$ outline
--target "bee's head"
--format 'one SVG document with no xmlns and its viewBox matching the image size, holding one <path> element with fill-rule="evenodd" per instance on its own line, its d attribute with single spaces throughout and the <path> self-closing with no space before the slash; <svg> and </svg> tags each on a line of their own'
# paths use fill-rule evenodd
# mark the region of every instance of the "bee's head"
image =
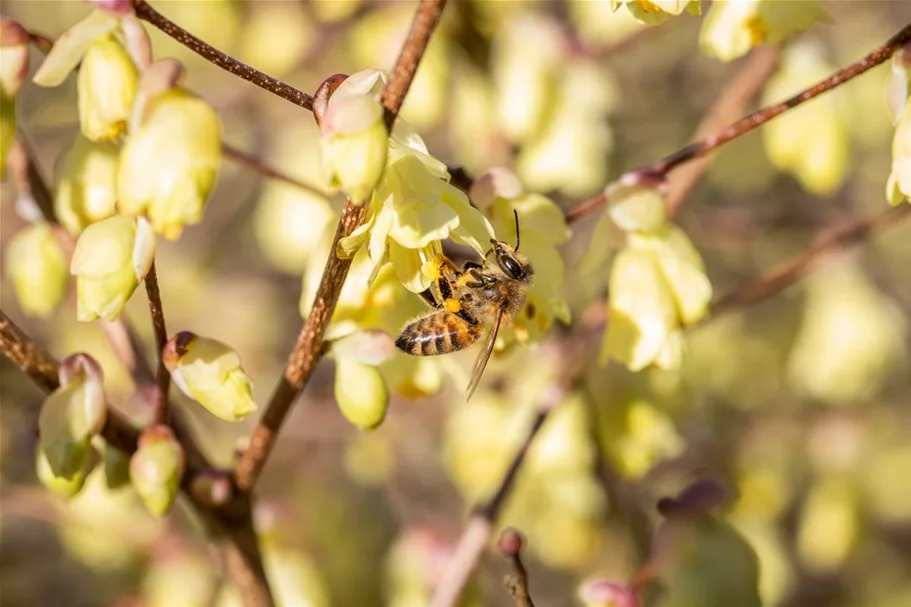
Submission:
<svg viewBox="0 0 911 607">
<path fill-rule="evenodd" d="M 506 275 L 513 279 L 528 282 L 533 275 L 533 268 L 527 259 L 518 253 L 520 243 L 518 219 L 517 213 L 514 211 L 516 223 L 516 233 L 517 237 L 516 244 L 514 248 L 504 241 L 500 241 L 495 239 L 491 239 L 492 247 L 491 253 L 495 255 L 498 266 Z"/>
</svg>

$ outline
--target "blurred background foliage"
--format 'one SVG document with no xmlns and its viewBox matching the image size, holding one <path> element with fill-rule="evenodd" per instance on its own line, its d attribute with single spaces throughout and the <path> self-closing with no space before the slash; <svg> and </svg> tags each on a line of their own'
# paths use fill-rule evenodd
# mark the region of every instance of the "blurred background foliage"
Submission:
<svg viewBox="0 0 911 607">
<path fill-rule="evenodd" d="M 702 475 L 726 478 L 737 490 L 723 517 L 745 535 L 760 559 L 762 602 L 768 606 L 894 607 L 911 604 L 911 383 L 908 372 L 911 223 L 824 263 L 814 275 L 763 304 L 709 320 L 688 332 L 684 367 L 678 371 L 630 373 L 617 365 L 597 365 L 598 331 L 575 331 L 587 346 L 585 378 L 539 434 L 502 520 L 527 534 L 532 591 L 539 605 L 574 605 L 577 585 L 589 576 L 629 580 L 647 542 L 623 513 L 631 502 L 656 521 L 655 502 Z M 493 361 L 476 397 L 466 405 L 461 389 L 472 354 L 408 373 L 411 389 L 399 389 L 383 427 L 361 434 L 342 417 L 333 403 L 331 362 L 323 363 L 291 416 L 262 480 L 257 518 L 271 578 L 283 605 L 423 605 L 472 503 L 490 494 L 528 429 L 537 396 L 553 376 L 531 349 L 517 348 Z M 700 18 L 685 14 L 651 30 L 603 2 L 463 1 L 451 2 L 401 112 L 440 159 L 476 174 L 496 165 L 512 166 L 529 190 L 547 192 L 563 204 L 598 192 L 611 178 L 683 146 L 722 87 L 745 61 L 723 63 L 699 53 Z M 34 457 L 40 393 L 4 360 L 1 364 L 0 570 L 3 605 L 194 607 L 240 604 L 219 582 L 221 569 L 185 506 L 164 522 L 151 519 L 130 491 L 110 491 L 96 472 L 81 495 L 65 506 L 35 484 Z M 705 258 L 708 274 L 719 294 L 808 246 L 820 229 L 883 208 L 892 132 L 882 93 L 888 68 L 881 67 L 722 149 L 676 219 Z M 226 159 L 203 223 L 159 248 L 157 264 L 169 328 L 215 337 L 238 350 L 263 404 L 298 331 L 301 276 L 322 265 L 325 233 L 334 223 L 341 201 L 265 179 Z M 183 1 L 155 2 L 157 10 L 216 47 L 307 92 L 330 74 L 393 65 L 413 13 L 414 2 Z M 256 154 L 319 189 L 317 130 L 311 114 L 230 76 L 151 28 L 155 55 L 178 57 L 188 68 L 187 86 L 213 104 L 223 120 L 226 143 Z M 787 46 L 779 71 L 765 89 L 763 101 L 774 102 L 867 53 L 911 19 L 911 3 L 895 1 L 824 3 L 834 22 L 815 26 Z M 103 365 L 112 402 L 142 418 L 131 397 L 133 383 L 96 325 L 75 322 L 73 295 L 47 323 L 24 318 L 4 276 L 1 306 L 56 357 L 87 350 Z M 55 90 L 26 86 L 19 96 L 19 122 L 35 147 L 45 176 L 78 129 L 74 77 Z M 590 239 L 594 218 L 577 222 L 563 251 L 568 268 L 565 293 L 577 327 L 591 304 L 604 296 L 614 241 Z M 2 11 L 40 33 L 55 37 L 90 10 L 83 3 L 7 0 Z M 227 465 L 254 421 L 225 425 L 174 393 L 216 463 Z M 509 605 L 499 580 L 506 567 L 490 557 L 480 569 L 466 605 Z M 4 242 L 23 227 L 10 183 L 3 183 L 0 234 Z M 149 345 L 153 342 L 143 295 L 136 295 L 125 311 Z"/>
</svg>

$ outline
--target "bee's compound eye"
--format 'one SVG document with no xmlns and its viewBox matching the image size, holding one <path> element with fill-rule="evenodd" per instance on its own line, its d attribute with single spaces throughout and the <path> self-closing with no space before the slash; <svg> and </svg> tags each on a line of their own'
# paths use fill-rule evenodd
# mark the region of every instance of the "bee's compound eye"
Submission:
<svg viewBox="0 0 911 607">
<path fill-rule="evenodd" d="M 502 268 L 515 279 L 517 279 L 521 277 L 523 273 L 521 266 L 517 261 L 510 257 L 506 256 L 502 256 L 499 261 Z"/>
</svg>

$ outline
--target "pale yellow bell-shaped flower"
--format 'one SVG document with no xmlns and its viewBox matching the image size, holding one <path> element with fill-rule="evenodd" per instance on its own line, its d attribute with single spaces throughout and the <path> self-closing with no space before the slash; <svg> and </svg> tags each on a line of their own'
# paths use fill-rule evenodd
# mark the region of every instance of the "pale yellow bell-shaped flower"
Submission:
<svg viewBox="0 0 911 607">
<path fill-rule="evenodd" d="M 887 186 L 887 197 L 891 204 L 895 205 L 904 200 L 911 200 L 911 100 L 907 100 L 900 115 L 892 143 L 892 163 L 891 172 Z"/>
<path fill-rule="evenodd" d="M 78 236 L 86 226 L 116 214 L 117 193 L 116 182 L 119 150 L 114 144 L 102 142 L 93 142 L 78 133 L 72 144 L 61 156 L 56 169 L 56 183 L 54 199 L 54 212 L 59 221 L 73 236 Z"/>
<path fill-rule="evenodd" d="M 323 170 L 327 184 L 334 190 L 343 190 L 355 204 L 361 205 L 367 200 L 379 181 L 385 167 L 388 144 L 388 133 L 385 125 L 383 106 L 373 96 L 343 97 L 334 103 L 330 100 L 327 111 L 322 118 L 320 144 Z"/>
<path fill-rule="evenodd" d="M 817 22 L 829 22 L 830 18 L 819 5 L 818 0 L 730 0 L 713 3 L 703 23 L 700 35 L 700 48 L 704 54 L 715 57 L 723 61 L 730 61 L 744 55 L 752 48 L 765 42 L 777 44 L 794 34 L 808 29 Z"/>
<path fill-rule="evenodd" d="M 181 479 L 185 468 L 185 456 L 183 448 L 170 429 L 165 424 L 147 427 L 140 435 L 137 451 L 132 455 L 130 462 L 130 475 L 132 484 L 149 511 L 157 517 L 163 517 L 170 509 L 179 491 Z"/>
<path fill-rule="evenodd" d="M 11 238 L 5 250 L 5 269 L 12 282 L 17 299 L 23 312 L 31 317 L 46 318 L 51 315 L 65 295 L 68 281 L 67 261 L 64 253 L 50 226 L 45 223 L 37 223 L 24 228 Z"/>
<path fill-rule="evenodd" d="M 100 317 L 111 322 L 118 317 L 128 299 L 149 270 L 154 260 L 155 236 L 146 220 L 117 215 L 87 226 L 77 241 L 69 272 L 77 277 L 77 318 L 82 321 L 91 321 Z"/>
<path fill-rule="evenodd" d="M 147 216 L 154 230 L 170 240 L 177 239 L 186 225 L 195 225 L 202 220 L 205 204 L 214 186 L 221 161 L 221 125 L 217 113 L 206 101 L 176 87 L 152 100 L 147 116 L 137 130 L 131 134 L 121 151 L 118 178 L 119 207 L 122 213 Z"/>
<path fill-rule="evenodd" d="M 242 369 L 240 358 L 236 351 L 221 342 L 187 332 L 181 332 L 172 337 L 164 351 L 164 362 L 176 385 L 189 397 L 196 401 L 214 415 L 226 421 L 234 422 L 257 410 L 257 405 L 252 396 L 253 381 Z"/>
<path fill-rule="evenodd" d="M 842 566 L 861 538 L 862 531 L 859 488 L 851 485 L 847 479 L 832 476 L 819 478 L 811 486 L 802 508 L 797 535 L 797 553 L 804 567 L 820 575 L 831 574 Z"/>
<path fill-rule="evenodd" d="M 126 49 L 111 33 L 99 37 L 89 45 L 83 58 L 77 81 L 77 97 L 81 132 L 88 139 L 94 141 L 112 141 L 125 133 L 137 95 L 139 80 L 138 71 Z"/>
<path fill-rule="evenodd" d="M 6 160 L 15 140 L 16 124 L 16 96 L 24 81 L 28 71 L 28 32 L 17 22 L 4 16 L 0 16 L 0 179 L 5 175 Z"/>
<path fill-rule="evenodd" d="M 87 354 L 76 354 L 63 361 L 60 368 L 61 385 L 46 397 L 39 416 L 39 444 L 47 463 L 55 477 L 71 479 L 82 471 L 91 448 L 90 439 L 100 433 L 104 426 L 107 415 L 101 367 Z"/>
<path fill-rule="evenodd" d="M 677 311 L 673 296 L 665 278 L 660 270 L 654 252 L 626 249 L 618 254 L 611 271 L 609 294 L 609 321 L 601 352 L 602 365 L 609 357 L 618 360 L 634 371 L 640 370 L 655 361 L 669 336 L 677 326 Z"/>
<path fill-rule="evenodd" d="M 609 202 L 608 213 L 615 224 L 621 229 L 627 232 L 637 231 L 642 232 L 651 232 L 664 226 L 667 220 L 667 216 L 664 197 L 654 188 L 638 185 L 629 186 L 617 183 L 613 183 L 606 188 L 605 195 Z"/>
<path fill-rule="evenodd" d="M 389 403 L 389 394 L 384 380 L 377 367 L 346 357 L 337 357 L 334 387 L 336 401 L 342 414 L 353 424 L 363 430 L 372 430 L 380 426 L 385 419 Z"/>
<path fill-rule="evenodd" d="M 56 475 L 50 465 L 44 451 L 40 447 L 37 451 L 36 466 L 36 473 L 40 482 L 48 489 L 63 500 L 68 501 L 79 493 L 84 486 L 87 479 L 100 460 L 100 456 L 96 449 L 90 445 L 87 454 L 82 459 L 82 466 L 76 473 L 69 477 Z"/>
</svg>

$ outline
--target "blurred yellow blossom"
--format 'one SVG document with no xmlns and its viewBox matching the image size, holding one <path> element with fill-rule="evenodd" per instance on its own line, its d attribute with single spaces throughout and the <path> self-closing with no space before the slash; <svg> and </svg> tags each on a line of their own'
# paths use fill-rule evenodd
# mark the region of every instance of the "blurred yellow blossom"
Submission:
<svg viewBox="0 0 911 607">
<path fill-rule="evenodd" d="M 830 22 L 829 17 L 817 0 L 728 0 L 713 3 L 703 23 L 700 35 L 700 47 L 704 53 L 724 61 L 730 61 L 747 53 L 750 49 L 763 43 L 778 44 L 794 34 L 806 30 L 817 22 Z"/>
<path fill-rule="evenodd" d="M 17 22 L 5 16 L 0 16 L 0 178 L 4 177 L 7 156 L 14 142 L 16 127 L 16 97 L 27 75 L 28 69 L 28 32 Z"/>
<path fill-rule="evenodd" d="M 892 145 L 892 160 L 891 171 L 887 185 L 887 196 L 890 203 L 894 205 L 899 204 L 902 200 L 911 201 L 911 100 L 908 100 L 902 111 L 896 128 Z"/>
<path fill-rule="evenodd" d="M 168 426 L 160 425 L 147 426 L 140 435 L 137 451 L 132 455 L 130 463 L 130 475 L 132 484 L 149 511 L 157 517 L 164 517 L 170 509 L 178 493 L 185 466 L 185 456 L 182 446 Z"/>
<path fill-rule="evenodd" d="M 895 303 L 877 290 L 856 264 L 850 261 L 833 261 L 818 270 L 806 279 L 807 296 L 803 322 L 795 339 L 788 361 L 788 376 L 793 386 L 808 396 L 835 404 L 867 401 L 877 394 L 890 372 L 903 368 L 907 361 L 905 341 L 907 320 Z"/>
<path fill-rule="evenodd" d="M 4 252 L 5 256 L 4 264 L 6 272 L 13 284 L 13 288 L 22 311 L 29 316 L 46 318 L 52 314 L 66 293 L 68 278 L 67 264 L 65 255 L 49 224 L 41 222 L 26 227 L 15 234 L 9 241 Z"/>
<path fill-rule="evenodd" d="M 761 132 L 769 159 L 780 170 L 792 174 L 806 190 L 817 195 L 830 195 L 841 187 L 847 174 L 850 155 L 850 145 L 845 113 L 839 91 L 834 91 L 788 111 L 767 124 Z M 778 71 L 769 81 L 762 95 L 762 106 L 778 103 L 826 77 L 834 71 L 834 67 L 825 59 L 822 47 L 811 42 L 801 42 L 787 47 Z"/>
<path fill-rule="evenodd" d="M 797 552 L 804 566 L 819 575 L 830 574 L 840 568 L 856 544 L 860 533 L 859 524 L 860 511 L 857 490 L 844 479 L 832 476 L 818 479 L 813 483 L 802 507 L 797 535 Z"/>
</svg>

